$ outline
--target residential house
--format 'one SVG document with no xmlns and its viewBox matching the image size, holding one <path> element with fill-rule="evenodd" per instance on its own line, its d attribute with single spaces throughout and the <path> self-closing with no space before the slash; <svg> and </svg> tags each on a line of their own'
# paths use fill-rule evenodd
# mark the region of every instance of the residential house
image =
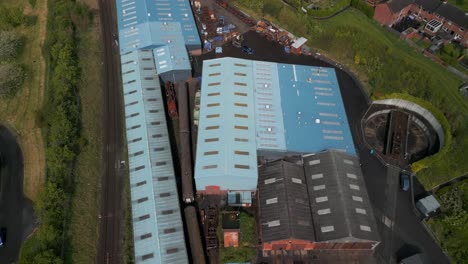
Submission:
<svg viewBox="0 0 468 264">
<path fill-rule="evenodd" d="M 458 42 L 465 47 L 468 47 L 468 34 L 467 30 L 468 26 L 468 13 L 448 3 L 437 0 L 391 0 L 377 5 L 375 9 L 374 19 L 383 25 L 390 26 L 390 27 L 400 21 L 403 17 L 408 16 L 418 21 L 426 23 L 424 30 L 428 35 L 441 35 L 448 40 L 453 40 Z"/>
</svg>

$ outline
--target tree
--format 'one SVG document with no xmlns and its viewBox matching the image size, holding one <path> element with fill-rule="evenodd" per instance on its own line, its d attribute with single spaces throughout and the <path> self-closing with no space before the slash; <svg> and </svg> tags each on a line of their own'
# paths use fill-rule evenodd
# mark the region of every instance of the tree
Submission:
<svg viewBox="0 0 468 264">
<path fill-rule="evenodd" d="M 14 33 L 9 31 L 0 31 L 0 61 L 6 61 L 12 59 L 17 56 L 17 51 L 19 47 L 21 44 L 20 38 Z"/>
<path fill-rule="evenodd" d="M 42 251 L 33 257 L 32 264 L 62 264 L 63 262 L 58 255 L 57 255 L 51 250 L 45 250 L 47 251 Z"/>
<path fill-rule="evenodd" d="M 262 9 L 263 13 L 265 13 L 270 15 L 273 17 L 278 17 L 282 8 L 283 8 L 283 3 L 279 1 L 272 1 L 267 4 L 264 5 Z"/>
<path fill-rule="evenodd" d="M 11 63 L 7 63 L 5 64 L 0 64 L 0 96 L 2 96 L 10 94 L 19 87 L 20 87 L 23 81 L 24 77 L 24 72 L 21 66 L 17 64 Z"/>
</svg>

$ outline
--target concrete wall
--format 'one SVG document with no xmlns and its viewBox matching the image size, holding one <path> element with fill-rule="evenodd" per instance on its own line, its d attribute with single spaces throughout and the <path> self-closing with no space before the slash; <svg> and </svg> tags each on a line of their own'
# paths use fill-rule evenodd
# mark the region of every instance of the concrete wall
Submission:
<svg viewBox="0 0 468 264">
<path fill-rule="evenodd" d="M 444 130 L 438 120 L 433 116 L 431 112 L 420 106 L 415 103 L 408 101 L 400 99 L 386 99 L 384 100 L 374 101 L 374 104 L 391 105 L 396 106 L 400 108 L 414 112 L 424 117 L 431 125 L 438 135 L 440 144 L 439 149 L 443 148 L 445 137 Z"/>
</svg>

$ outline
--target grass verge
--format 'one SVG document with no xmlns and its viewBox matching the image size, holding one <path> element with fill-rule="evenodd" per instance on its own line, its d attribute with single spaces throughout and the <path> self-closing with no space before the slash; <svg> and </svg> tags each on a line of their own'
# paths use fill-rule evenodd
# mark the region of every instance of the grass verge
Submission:
<svg viewBox="0 0 468 264">
<path fill-rule="evenodd" d="M 427 190 L 441 183 L 468 172 L 468 164 L 466 160 L 468 152 L 468 103 L 457 90 L 462 82 L 458 77 L 416 51 L 406 43 L 355 9 L 351 8 L 330 19 L 318 21 L 300 13 L 296 13 L 287 8 L 282 8 L 277 16 L 273 17 L 267 14 L 266 18 L 289 30 L 294 34 L 307 37 L 309 45 L 328 57 L 345 65 L 354 72 L 363 83 L 371 94 L 381 95 L 395 93 L 407 94 L 427 101 L 441 112 L 447 119 L 450 125 L 453 144 L 442 159 L 435 161 L 417 173 L 418 178 L 424 179 Z M 245 10 L 254 17 L 259 18 L 260 10 Z M 242 1 L 235 1 L 236 5 L 242 7 Z"/>
<path fill-rule="evenodd" d="M 77 36 L 80 41 L 78 52 L 79 63 L 82 70 L 81 78 L 79 84 L 79 94 L 82 105 L 81 119 L 82 123 L 80 145 L 80 152 L 76 159 L 75 178 L 75 190 L 71 203 L 71 215 L 68 233 L 70 238 L 70 245 L 67 249 L 65 263 L 94 263 L 96 258 L 98 235 L 98 219 L 100 204 L 101 177 L 103 173 L 102 162 L 103 147 L 102 142 L 102 106 L 103 100 L 102 89 L 103 83 L 102 78 L 103 74 L 101 62 L 102 50 L 102 43 L 100 27 L 100 20 L 97 15 L 98 11 L 89 9 L 94 15 L 93 19 L 88 21 L 84 20 L 75 21 L 77 25 Z"/>
<path fill-rule="evenodd" d="M 427 221 L 441 245 L 448 253 L 453 263 L 465 263 L 468 259 L 468 244 L 465 242 L 468 241 L 468 229 L 466 228 L 468 225 L 468 180 L 464 180 L 447 187 L 443 188 L 436 193 L 436 195 L 441 204 L 442 209 L 442 213 L 436 217 Z"/>
<path fill-rule="evenodd" d="M 44 144 L 41 130 L 36 121 L 37 114 L 40 110 L 43 104 L 45 72 L 45 62 L 42 52 L 46 33 L 47 13 L 47 0 L 37 0 L 35 9 L 25 0 L 1 0 L 0 6 L 15 6 L 24 7 L 24 13 L 31 16 L 36 16 L 37 20 L 35 24 L 31 26 L 22 25 L 12 30 L 24 38 L 24 46 L 18 59 L 19 63 L 25 66 L 26 77 L 23 85 L 12 97 L 0 98 L 0 121 L 13 129 L 16 134 L 23 153 L 24 163 L 24 183 L 23 188 L 25 196 L 35 202 L 37 195 L 43 187 L 45 172 Z"/>
</svg>

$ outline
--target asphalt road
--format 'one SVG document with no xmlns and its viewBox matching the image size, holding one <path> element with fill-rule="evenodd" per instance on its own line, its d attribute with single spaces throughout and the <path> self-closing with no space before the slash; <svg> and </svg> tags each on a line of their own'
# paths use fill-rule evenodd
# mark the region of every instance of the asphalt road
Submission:
<svg viewBox="0 0 468 264">
<path fill-rule="evenodd" d="M 364 143 L 361 128 L 361 120 L 369 106 L 369 101 L 365 91 L 363 91 L 353 78 L 344 71 L 340 65 L 323 61 L 321 56 L 298 56 L 285 53 L 283 49 L 279 44 L 267 41 L 251 30 L 244 35 L 244 44 L 252 48 L 255 52 L 250 55 L 242 52 L 240 48 L 236 48 L 229 44 L 223 45 L 223 54 L 217 54 L 213 51 L 194 58 L 194 76 L 201 76 L 202 60 L 229 56 L 257 60 L 328 67 L 335 68 L 354 142 L 362 164 L 362 169 L 370 199 L 372 204 L 382 242 L 376 249 L 377 263 L 393 263 L 414 253 L 422 253 L 426 263 L 442 264 L 450 262 L 423 226 L 418 215 L 413 210 L 410 192 L 399 191 L 399 168 L 385 165 L 375 156 L 370 154 L 369 150 Z"/>
<path fill-rule="evenodd" d="M 34 221 L 33 210 L 30 202 L 23 197 L 23 158 L 21 150 L 14 135 L 5 127 L 0 124 L 0 228 L 7 228 L 6 241 L 5 246 L 0 249 L 0 263 L 13 263 L 18 258 L 19 250 L 23 240 L 31 233 Z"/>
<path fill-rule="evenodd" d="M 118 50 L 115 44 L 114 37 L 116 34 L 114 12 L 114 0 L 100 0 L 99 4 L 100 10 L 102 33 L 104 44 L 104 56 L 103 60 L 104 74 L 104 97 L 103 112 L 104 136 L 103 140 L 104 144 L 104 174 L 102 178 L 102 197 L 99 232 L 99 242 L 97 259 L 97 263 L 102 264 L 106 264 L 110 263 L 114 264 L 123 263 L 123 258 L 121 252 L 121 194 L 120 179 L 124 174 L 119 165 L 120 160 L 122 160 L 122 145 L 121 90 L 119 72 Z"/>
</svg>

